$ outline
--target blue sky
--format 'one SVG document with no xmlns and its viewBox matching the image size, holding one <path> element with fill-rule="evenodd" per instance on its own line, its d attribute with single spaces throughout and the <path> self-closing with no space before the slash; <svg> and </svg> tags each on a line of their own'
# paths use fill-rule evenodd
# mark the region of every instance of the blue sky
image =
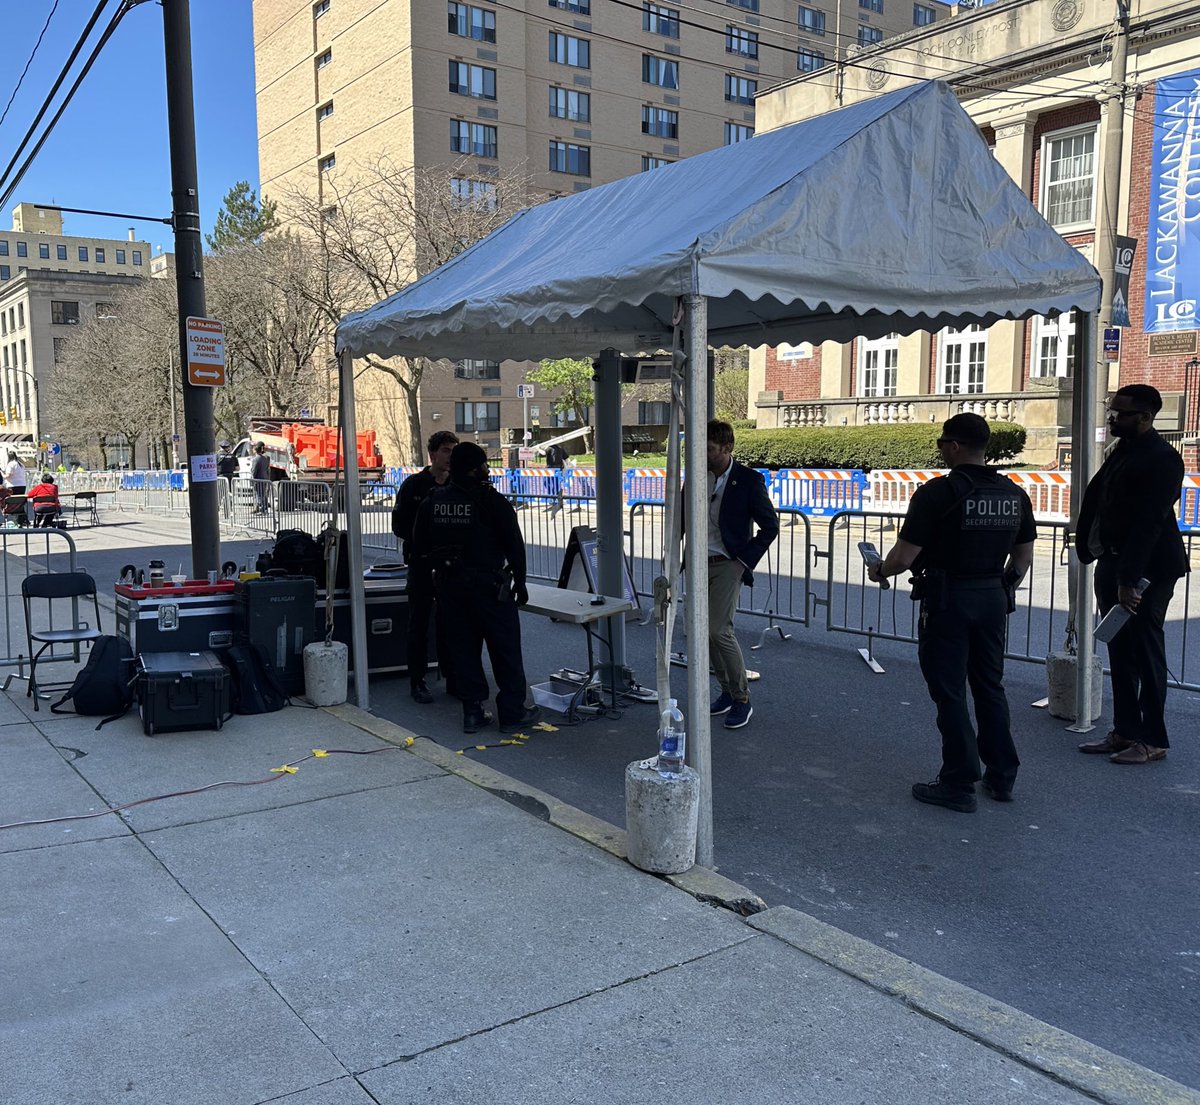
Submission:
<svg viewBox="0 0 1200 1105">
<path fill-rule="evenodd" d="M 149 1 L 127 13 L 1 215 L 0 226 L 10 228 L 12 207 L 22 201 L 165 217 L 170 214 L 170 174 L 166 111 L 162 8 Z M 209 232 L 226 191 L 241 178 L 258 187 L 251 0 L 190 0 L 199 183 L 203 229 Z M 60 0 L 45 36 L 0 130 L 0 171 L 8 164 L 99 0 Z M 5 63 L 0 81 L 0 112 L 8 101 L 52 7 L 54 0 L 7 0 L 5 6 Z M 171 252 L 174 238 L 166 225 L 65 214 L 66 234 L 122 238 L 131 224 L 140 238 Z M 85 57 L 118 3 L 110 1 L 80 60 Z"/>
</svg>

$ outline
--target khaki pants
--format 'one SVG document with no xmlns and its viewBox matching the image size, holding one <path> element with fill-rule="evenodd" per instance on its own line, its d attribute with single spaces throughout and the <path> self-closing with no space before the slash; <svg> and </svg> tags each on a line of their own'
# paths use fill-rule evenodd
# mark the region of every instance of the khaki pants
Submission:
<svg viewBox="0 0 1200 1105">
<path fill-rule="evenodd" d="M 736 559 L 709 563 L 708 599 L 709 603 L 709 642 L 711 663 L 722 691 L 731 695 L 736 701 L 745 702 L 749 699 L 744 658 L 734 632 L 733 622 L 742 584 L 743 567 Z"/>
</svg>

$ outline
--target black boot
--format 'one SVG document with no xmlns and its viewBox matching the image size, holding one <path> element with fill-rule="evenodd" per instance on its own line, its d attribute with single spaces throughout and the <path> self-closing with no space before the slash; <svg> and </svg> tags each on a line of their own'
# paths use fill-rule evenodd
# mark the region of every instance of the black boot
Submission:
<svg viewBox="0 0 1200 1105">
<path fill-rule="evenodd" d="M 491 723 L 493 719 L 492 714 L 483 708 L 482 703 L 464 703 L 463 730 L 465 734 L 474 734 Z"/>
</svg>

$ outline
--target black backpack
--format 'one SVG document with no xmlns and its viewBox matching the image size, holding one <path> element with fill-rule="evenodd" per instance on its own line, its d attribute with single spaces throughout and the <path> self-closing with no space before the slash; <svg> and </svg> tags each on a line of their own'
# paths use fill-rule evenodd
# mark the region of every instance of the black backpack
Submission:
<svg viewBox="0 0 1200 1105">
<path fill-rule="evenodd" d="M 259 646 L 251 643 L 232 646 L 225 650 L 221 658 L 230 674 L 231 690 L 231 708 L 235 714 L 248 715 L 276 712 L 290 703 L 290 697 L 276 670 Z"/>
<path fill-rule="evenodd" d="M 327 571 L 323 538 L 316 538 L 301 529 L 286 529 L 278 532 L 274 548 L 271 553 L 271 570 L 289 575 L 309 577 L 315 579 L 319 590 L 326 587 Z M 338 535 L 338 557 L 336 569 L 335 588 L 345 588 L 349 586 L 349 563 L 346 531 L 340 531 Z"/>
<path fill-rule="evenodd" d="M 100 716 L 104 719 L 96 727 L 97 731 L 105 724 L 124 715 L 132 705 L 135 695 L 136 671 L 134 667 L 134 656 L 129 642 L 123 638 L 103 634 L 93 642 L 88 659 L 63 697 L 49 707 L 53 713 L 65 713 L 59 708 L 70 699 L 76 714 L 86 716 Z"/>
</svg>

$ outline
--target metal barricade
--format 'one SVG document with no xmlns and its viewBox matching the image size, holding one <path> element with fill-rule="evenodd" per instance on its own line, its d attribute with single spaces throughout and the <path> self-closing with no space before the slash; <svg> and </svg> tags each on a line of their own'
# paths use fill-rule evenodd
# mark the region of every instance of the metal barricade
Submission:
<svg viewBox="0 0 1200 1105">
<path fill-rule="evenodd" d="M 850 510 L 858 511 L 863 508 L 867 482 L 865 474 L 860 471 L 845 470 L 782 469 L 774 473 L 766 472 L 767 485 L 773 501 L 780 512 L 796 512 L 808 515 L 819 516 Z"/>
<path fill-rule="evenodd" d="M 626 469 L 624 476 L 624 496 L 627 505 L 632 506 L 639 504 L 663 504 L 665 500 L 666 469 L 642 469 Z"/>
<path fill-rule="evenodd" d="M 1070 516 L 1071 479 L 1069 473 L 1052 471 L 1004 471 L 1004 475 L 1024 490 L 1030 498 L 1035 516 L 1039 520 L 1067 520 Z"/>
<path fill-rule="evenodd" d="M 553 468 L 526 468 L 509 470 L 509 488 L 507 495 L 514 503 L 523 504 L 552 501 L 557 501 L 561 493 L 561 470 Z"/>
</svg>

